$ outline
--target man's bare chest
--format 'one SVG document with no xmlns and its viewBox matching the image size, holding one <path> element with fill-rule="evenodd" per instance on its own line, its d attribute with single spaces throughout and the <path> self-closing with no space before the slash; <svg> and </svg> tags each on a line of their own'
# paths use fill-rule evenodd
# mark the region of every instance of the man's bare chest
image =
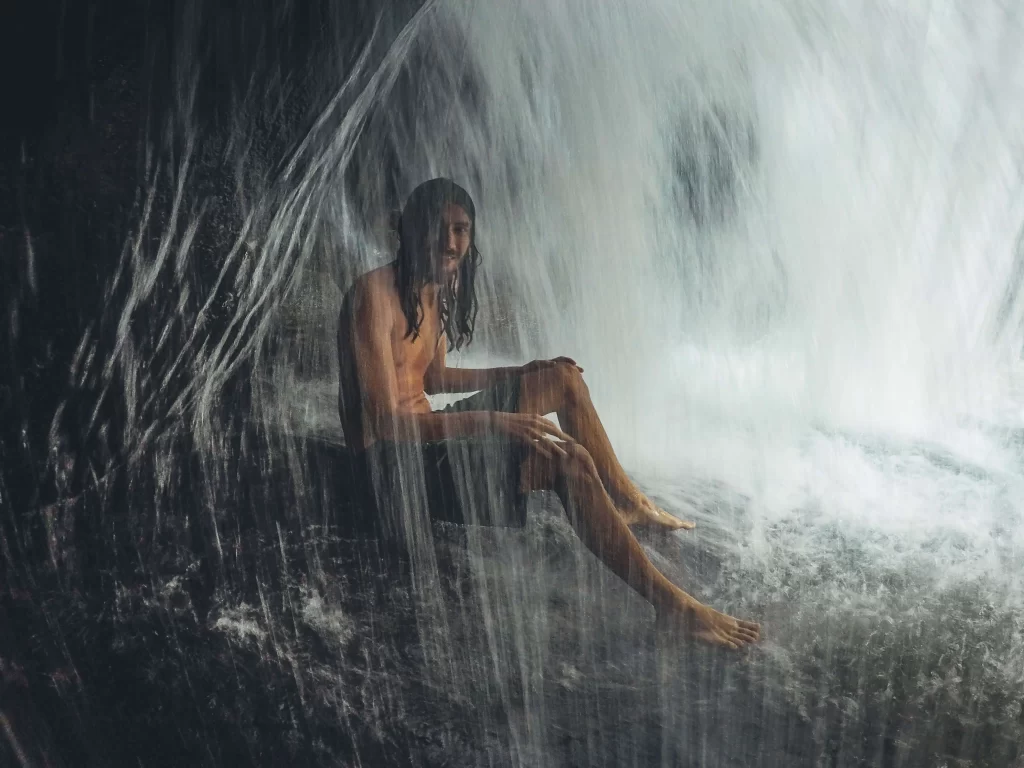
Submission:
<svg viewBox="0 0 1024 768">
<path fill-rule="evenodd" d="M 440 329 L 440 324 L 436 319 L 425 317 L 415 338 L 400 331 L 395 333 L 392 338 L 393 356 L 396 367 L 402 374 L 417 376 L 423 374 L 434 360 L 441 334 Z"/>
</svg>

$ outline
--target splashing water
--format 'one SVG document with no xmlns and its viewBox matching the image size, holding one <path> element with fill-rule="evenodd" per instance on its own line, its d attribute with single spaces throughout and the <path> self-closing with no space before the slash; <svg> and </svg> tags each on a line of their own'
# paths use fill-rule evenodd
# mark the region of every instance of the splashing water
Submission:
<svg viewBox="0 0 1024 768">
<path fill-rule="evenodd" d="M 630 2 L 438 2 L 381 15 L 358 46 L 343 37 L 341 17 L 328 15 L 326 56 L 304 86 L 316 118 L 303 122 L 272 111 L 250 87 L 215 142 L 194 121 L 196 71 L 180 70 L 169 161 L 150 159 L 148 193 L 110 292 L 115 344 L 105 357 L 86 336 L 73 371 L 125 395 L 123 448 L 141 508 L 132 528 L 177 541 L 175 573 L 152 560 L 141 571 L 164 590 L 148 604 L 172 625 L 228 649 L 206 661 L 199 641 L 175 663 L 195 674 L 226 675 L 228 656 L 287 704 L 246 704 L 225 731 L 196 736 L 202 744 L 227 743 L 236 726 L 250 754 L 300 754 L 323 765 L 383 758 L 427 764 L 751 764 L 1016 765 L 1024 736 L 1024 449 L 1020 366 L 1024 305 L 1020 294 L 1023 148 L 1013 129 L 1024 117 L 1023 14 L 1001 2 L 860 4 Z M 379 573 L 363 546 L 332 532 L 331 469 L 310 446 L 339 443 L 334 325 L 343 290 L 357 274 L 390 259 L 386 215 L 417 182 L 440 174 L 460 180 L 476 198 L 483 264 L 478 342 L 452 362 L 470 366 L 568 353 L 580 361 L 620 459 L 656 501 L 699 524 L 695 532 L 643 540 L 657 566 L 712 605 L 763 622 L 766 640 L 746 658 L 727 659 L 704 649 L 658 647 L 646 605 L 597 565 L 547 498 L 537 497 L 524 532 L 429 527 L 406 554 L 409 578 Z M 233 169 L 228 191 L 211 194 L 237 224 L 203 241 L 210 156 Z M 205 607 L 181 591 L 181 576 L 209 567 L 214 588 Z M 214 686 L 210 706 L 237 707 L 241 682 Z M 253 125 L 303 125 L 275 145 Z M 122 588 L 117 609 L 143 604 Z"/>
</svg>

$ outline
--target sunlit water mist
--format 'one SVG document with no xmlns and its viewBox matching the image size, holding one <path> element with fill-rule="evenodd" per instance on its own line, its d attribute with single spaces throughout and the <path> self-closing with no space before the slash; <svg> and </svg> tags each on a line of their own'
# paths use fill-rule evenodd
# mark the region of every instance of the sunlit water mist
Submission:
<svg viewBox="0 0 1024 768">
<path fill-rule="evenodd" d="M 196 454 L 183 461 L 160 451 L 152 482 L 157 528 L 180 514 L 201 530 L 219 582 L 203 624 L 260 679 L 297 692 L 272 722 L 286 735 L 296 720 L 354 733 L 383 750 L 461 764 L 853 764 L 932 765 L 949 757 L 1000 766 L 1020 759 L 1024 678 L 1024 426 L 1017 378 L 1024 320 L 1017 239 L 1024 219 L 1017 126 L 1024 116 L 1024 65 L 1017 54 L 1022 18 L 999 5 L 875 4 L 844 12 L 807 4 L 624 2 L 431 4 L 406 18 L 383 20 L 320 117 L 283 159 L 242 151 L 232 192 L 244 222 L 217 278 L 232 289 L 221 334 L 206 340 L 202 322 L 171 341 L 158 322 L 145 344 L 132 346 L 133 319 L 158 290 L 157 273 L 171 264 L 178 279 L 201 257 L 191 238 L 202 208 L 177 210 L 154 254 L 131 242 L 125 257 L 130 288 L 108 374 L 126 378 L 129 446 L 160 445 L 160 429 L 147 417 L 150 356 L 171 349 L 163 392 L 184 369 L 191 374 L 167 407 Z M 386 215 L 420 180 L 444 173 L 475 195 L 483 263 L 479 341 L 453 361 L 467 365 L 566 354 L 578 359 L 622 461 L 657 502 L 699 524 L 694 532 L 644 540 L 656 564 L 712 605 L 765 623 L 763 646 L 738 660 L 696 648 L 658 648 L 649 609 L 586 554 L 549 498 L 536 500 L 526 531 L 427 529 L 409 548 L 410 578 L 364 583 L 368 550 L 356 545 L 345 560 L 315 533 L 333 514 L 308 445 L 337 443 L 335 319 L 343 291 L 357 274 L 390 259 Z M 252 421 L 270 429 L 241 442 L 217 415 L 229 380 L 252 362 Z M 226 498 L 269 520 L 254 547 L 224 506 Z M 152 568 L 163 597 L 178 607 L 182 580 Z M 185 193 L 194 179 L 184 166 L 151 186 Z M 260 709 L 245 706 L 248 745 L 258 748 Z M 181 279 L 169 308 L 194 302 Z M 257 551 L 251 584 L 241 564 L 250 545 Z M 224 153 L 252 138 L 239 127 Z M 186 157 L 202 152 L 185 129 Z M 217 308 L 201 295 L 202 320 Z"/>
</svg>

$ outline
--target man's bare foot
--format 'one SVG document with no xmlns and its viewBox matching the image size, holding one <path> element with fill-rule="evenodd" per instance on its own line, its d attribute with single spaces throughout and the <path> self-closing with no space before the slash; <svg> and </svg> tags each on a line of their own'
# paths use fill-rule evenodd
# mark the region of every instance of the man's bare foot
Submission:
<svg viewBox="0 0 1024 768">
<path fill-rule="evenodd" d="M 668 531 L 679 530 L 690 530 L 696 526 L 693 522 L 683 520 L 672 515 L 659 508 L 644 495 L 638 491 L 633 498 L 620 501 L 617 506 L 624 521 L 631 526 L 644 527 Z"/>
<path fill-rule="evenodd" d="M 660 630 L 671 632 L 679 632 L 708 644 L 737 650 L 760 640 L 760 626 L 755 622 L 739 620 L 699 603 L 689 605 L 658 609 L 658 626 Z"/>
</svg>

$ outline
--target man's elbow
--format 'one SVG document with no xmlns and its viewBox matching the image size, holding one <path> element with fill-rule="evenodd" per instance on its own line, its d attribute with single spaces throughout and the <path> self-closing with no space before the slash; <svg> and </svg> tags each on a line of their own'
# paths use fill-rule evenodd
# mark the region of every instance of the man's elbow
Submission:
<svg viewBox="0 0 1024 768">
<path fill-rule="evenodd" d="M 424 379 L 424 393 L 428 395 L 432 395 L 441 393 L 445 391 L 443 385 L 443 377 L 435 373 L 428 373 Z"/>
<path fill-rule="evenodd" d="M 397 409 L 383 409 L 370 415 L 374 434 L 382 439 L 403 441 L 410 440 L 418 440 L 420 431 L 425 414 Z"/>
</svg>

